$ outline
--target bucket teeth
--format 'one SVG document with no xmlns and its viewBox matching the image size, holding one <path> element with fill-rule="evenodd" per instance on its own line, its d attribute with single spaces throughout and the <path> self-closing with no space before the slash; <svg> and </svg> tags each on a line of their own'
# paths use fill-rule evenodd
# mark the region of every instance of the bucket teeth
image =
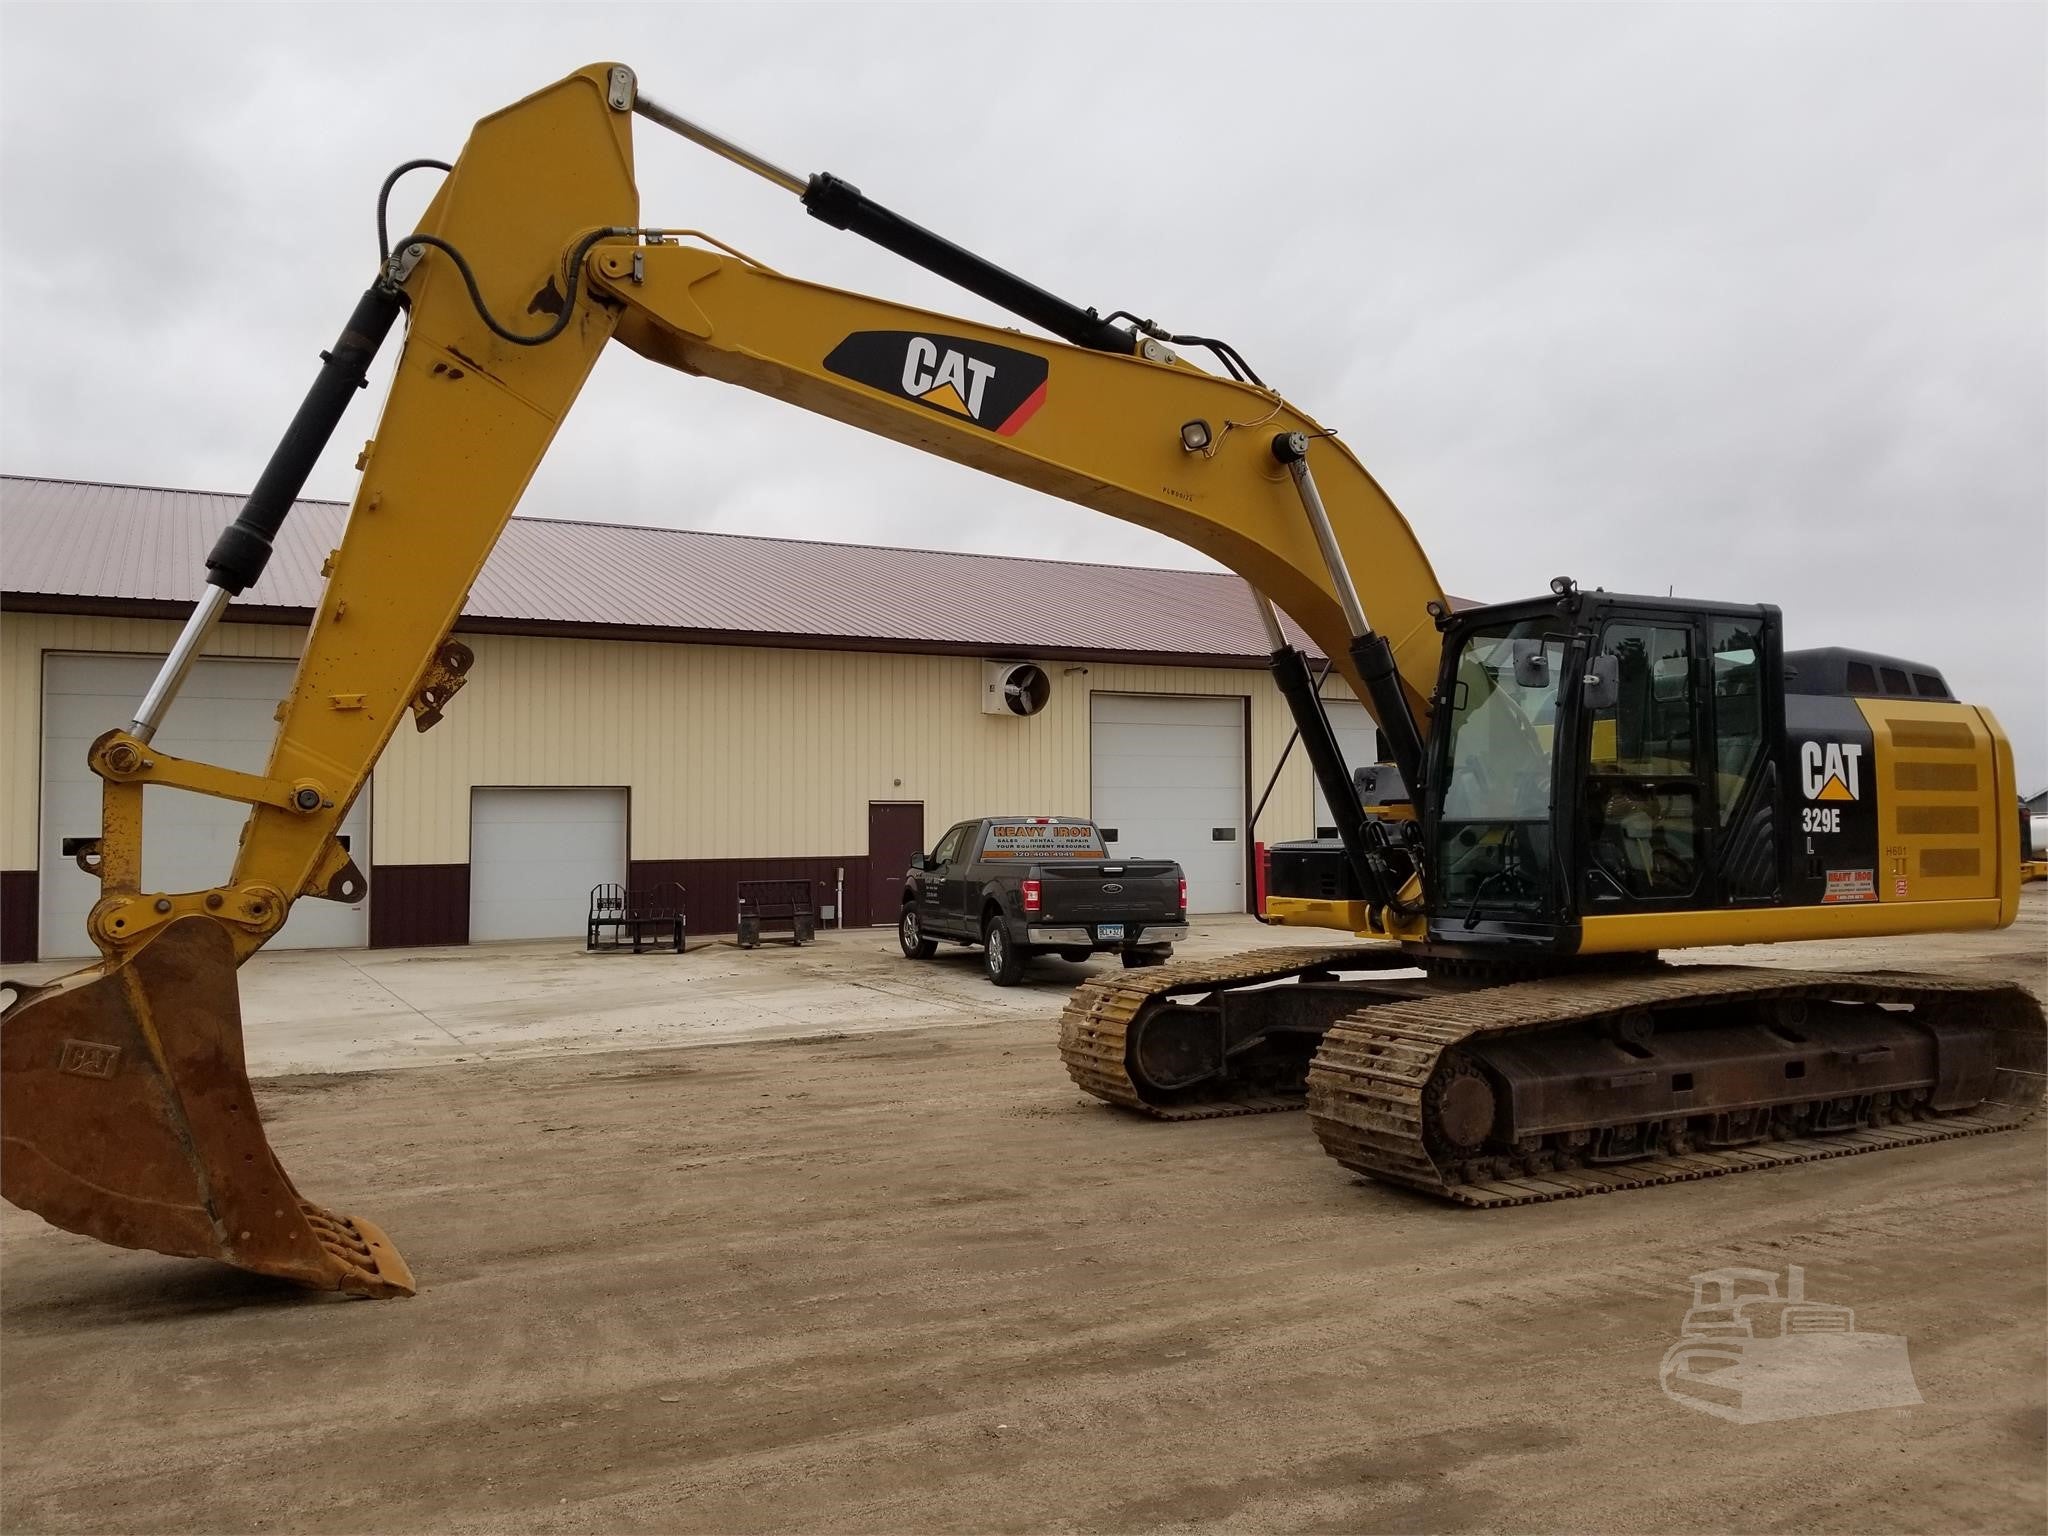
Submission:
<svg viewBox="0 0 2048 1536">
<path fill-rule="evenodd" d="M 0 1020 L 0 1195 L 57 1226 L 119 1246 L 220 1261 L 313 1287 L 373 1296 L 411 1295 L 414 1281 L 403 1259 L 379 1228 L 303 1200 L 278 1163 L 265 1137 L 245 1068 L 232 947 L 222 928 L 194 916 L 171 923 L 134 951 L 29 994 Z"/>
</svg>

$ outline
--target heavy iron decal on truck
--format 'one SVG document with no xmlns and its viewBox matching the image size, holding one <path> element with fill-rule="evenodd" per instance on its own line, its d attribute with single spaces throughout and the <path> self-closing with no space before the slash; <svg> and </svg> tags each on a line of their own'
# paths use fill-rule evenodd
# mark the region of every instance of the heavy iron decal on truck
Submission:
<svg viewBox="0 0 2048 1536">
<path fill-rule="evenodd" d="M 833 373 L 1006 436 L 1016 433 L 1044 402 L 1049 364 L 1043 356 L 961 337 L 900 331 L 868 331 L 849 334 L 826 358 L 825 367 Z"/>
</svg>

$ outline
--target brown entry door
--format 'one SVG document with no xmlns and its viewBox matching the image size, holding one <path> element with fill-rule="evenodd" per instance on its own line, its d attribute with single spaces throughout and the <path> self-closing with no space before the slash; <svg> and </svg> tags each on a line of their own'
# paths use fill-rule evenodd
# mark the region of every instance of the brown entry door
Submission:
<svg viewBox="0 0 2048 1536">
<path fill-rule="evenodd" d="M 868 833 L 869 882 L 868 919 L 872 925 L 893 925 L 898 918 L 899 897 L 911 858 L 925 851 L 923 802 L 870 802 Z"/>
</svg>

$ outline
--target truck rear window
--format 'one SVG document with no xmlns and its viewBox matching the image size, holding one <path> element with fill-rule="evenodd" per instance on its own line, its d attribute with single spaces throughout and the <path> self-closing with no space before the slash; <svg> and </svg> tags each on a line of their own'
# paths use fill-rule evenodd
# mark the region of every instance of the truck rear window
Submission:
<svg viewBox="0 0 2048 1536">
<path fill-rule="evenodd" d="M 992 823 L 988 830 L 980 857 L 985 860 L 1104 859 L 1107 853 L 1097 830 L 1090 822 L 1034 821 Z"/>
</svg>

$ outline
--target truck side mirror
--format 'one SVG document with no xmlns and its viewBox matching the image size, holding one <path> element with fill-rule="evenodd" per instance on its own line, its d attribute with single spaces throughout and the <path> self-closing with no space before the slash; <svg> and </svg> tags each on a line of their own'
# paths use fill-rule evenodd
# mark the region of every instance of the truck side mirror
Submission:
<svg viewBox="0 0 2048 1536">
<path fill-rule="evenodd" d="M 1591 659 L 1588 671 L 1582 679 L 1581 703 L 1588 710 L 1596 712 L 1614 708 L 1618 702 L 1619 690 L 1619 659 L 1612 654 L 1600 654 Z"/>
<path fill-rule="evenodd" d="M 912 856 L 910 862 L 910 869 L 915 872 L 922 872 L 928 870 L 931 866 L 930 861 L 925 854 L 919 853 Z"/>
</svg>

